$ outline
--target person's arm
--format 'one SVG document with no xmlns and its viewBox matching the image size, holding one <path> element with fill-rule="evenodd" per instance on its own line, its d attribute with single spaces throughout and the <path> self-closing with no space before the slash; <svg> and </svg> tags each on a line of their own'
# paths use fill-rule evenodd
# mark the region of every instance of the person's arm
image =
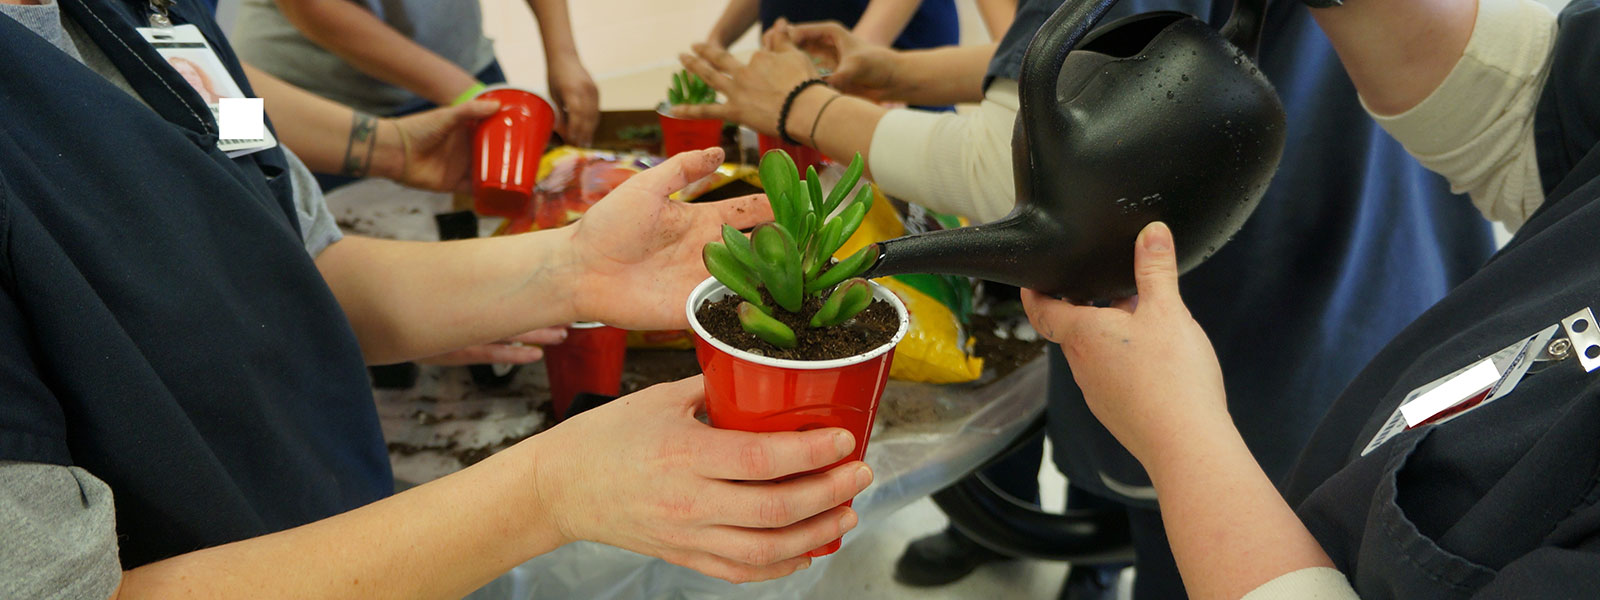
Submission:
<svg viewBox="0 0 1600 600">
<path fill-rule="evenodd" d="M 975 222 L 989 222 L 1007 215 L 1015 205 L 1012 139 L 1018 108 L 1016 80 L 998 79 L 988 88 L 985 99 L 974 110 L 958 113 L 938 113 L 909 109 L 891 109 L 878 121 L 871 140 L 870 164 L 874 182 L 886 193 L 936 211 L 968 217 Z M 828 119 L 817 127 L 819 139 L 837 134 L 841 125 L 833 122 L 830 108 Z"/>
<path fill-rule="evenodd" d="M 1015 19 L 1018 5 L 1018 0 L 976 0 L 977 8 L 988 32 L 993 40 L 1000 40 L 1008 30 Z"/>
<path fill-rule="evenodd" d="M 1451 13 L 1440 22 L 1452 23 L 1475 7 L 1465 47 L 1455 54 L 1445 74 L 1418 99 L 1414 88 L 1404 85 L 1398 98 L 1393 92 L 1397 84 L 1364 72 L 1404 68 L 1403 61 L 1366 47 L 1375 40 L 1365 38 L 1363 17 L 1386 24 L 1379 16 L 1390 7 L 1351 3 L 1349 15 L 1336 10 L 1318 12 L 1336 45 L 1354 46 L 1341 54 L 1354 73 L 1364 73 L 1357 83 L 1367 107 L 1379 124 L 1425 166 L 1449 179 L 1453 192 L 1468 194 L 1481 213 L 1514 231 L 1543 203 L 1544 195 L 1535 143 L 1535 109 L 1550 71 L 1552 51 L 1556 42 L 1556 19 L 1546 6 L 1530 0 L 1484 0 L 1463 6 L 1450 5 Z M 1433 79 L 1450 52 L 1419 59 L 1415 62 L 1431 66 L 1418 76 Z M 1375 50 L 1409 51 L 1396 44 Z"/>
<path fill-rule="evenodd" d="M 370 76 L 408 90 L 425 99 L 441 106 L 449 106 L 460 94 L 478 84 L 476 77 L 454 63 L 423 47 L 391 27 L 357 3 L 344 1 L 306 0 L 276 0 L 279 8 L 287 19 L 309 39 Z"/>
<path fill-rule="evenodd" d="M 549 89 L 556 107 L 562 116 L 558 130 L 568 143 L 580 146 L 590 145 L 599 120 L 599 102 L 597 85 L 581 62 L 572 29 L 566 0 L 526 0 L 537 21 L 546 58 Z"/>
<path fill-rule="evenodd" d="M 1280 495 L 1249 452 L 1228 413 L 1220 368 L 1204 332 L 1189 314 L 1178 292 L 1176 258 L 1170 229 L 1156 222 L 1140 233 L 1133 255 L 1138 296 L 1104 308 L 1078 306 L 1026 290 L 1022 300 L 1038 333 L 1060 344 L 1092 412 L 1146 468 L 1156 489 L 1168 538 L 1190 598 L 1234 600 L 1285 574 L 1333 566 L 1332 561 Z"/>
<path fill-rule="evenodd" d="M 1311 13 L 1329 39 L 1362 98 L 1371 109 L 1382 114 L 1396 114 L 1414 107 L 1436 89 L 1458 62 L 1472 33 L 1479 0 L 1416 0 L 1405 2 L 1387 2 L 1383 0 L 1348 0 L 1343 6 L 1325 9 L 1312 9 Z"/>
<path fill-rule="evenodd" d="M 772 218 L 763 197 L 755 196 L 708 204 L 687 204 L 668 200 L 667 195 L 713 171 L 724 159 L 720 148 L 681 154 L 662 165 L 637 174 L 588 210 L 584 218 L 572 226 L 520 235 L 436 243 L 406 242 L 350 237 L 331 244 L 316 257 L 316 263 L 351 322 L 369 364 L 383 364 L 434 355 L 464 347 L 494 341 L 537 328 L 583 320 L 599 321 L 629 329 L 668 329 L 688 326 L 681 299 L 707 275 L 700 256 L 703 244 L 719 239 L 723 222 L 742 229 Z"/>
<path fill-rule="evenodd" d="M 471 125 L 498 108 L 495 102 L 471 102 L 457 107 L 443 108 L 396 119 L 381 118 L 360 112 L 297 87 L 245 63 L 244 70 L 255 93 L 264 99 L 265 110 L 274 124 L 280 141 L 292 150 L 315 172 L 361 177 L 372 176 L 388 178 L 415 187 L 446 191 L 465 189 L 470 162 Z"/>
<path fill-rule="evenodd" d="M 922 50 L 898 51 L 869 43 L 836 23 L 790 24 L 780 19 L 763 37 L 769 49 L 776 48 L 782 38 L 819 59 L 822 65 L 834 71 L 827 77 L 828 83 L 843 92 L 875 100 L 928 106 L 980 101 L 984 95 L 984 84 L 989 64 L 997 47 L 995 43 L 964 46 L 949 46 Z"/>
<path fill-rule="evenodd" d="M 775 484 L 749 484 L 821 467 L 847 456 L 854 440 L 839 428 L 795 433 L 759 434 L 714 429 L 694 419 L 705 398 L 699 377 L 649 388 L 581 415 L 457 473 L 354 510 L 288 530 L 189 553 L 126 571 L 113 600 L 262 597 L 316 599 L 393 598 L 458 598 L 526 560 L 575 540 L 594 541 L 661 558 L 735 583 L 780 577 L 810 564 L 806 552 L 839 537 L 858 522 L 852 510 L 839 506 L 865 487 L 872 475 L 864 463 L 852 462 L 819 474 Z"/>
<path fill-rule="evenodd" d="M 869 43 L 886 47 L 891 45 L 901 34 L 921 6 L 921 0 L 870 0 L 853 30 L 854 34 Z"/>
<path fill-rule="evenodd" d="M 729 47 L 759 21 L 759 0 L 729 0 L 727 6 L 706 37 L 707 41 L 719 47 Z"/>
</svg>

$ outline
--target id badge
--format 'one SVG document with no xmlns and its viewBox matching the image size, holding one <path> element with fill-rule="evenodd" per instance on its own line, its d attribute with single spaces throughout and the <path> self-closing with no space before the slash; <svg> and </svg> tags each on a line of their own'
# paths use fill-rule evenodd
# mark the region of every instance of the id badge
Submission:
<svg viewBox="0 0 1600 600">
<path fill-rule="evenodd" d="M 140 34 L 202 97 L 211 111 L 213 117 L 219 124 L 225 119 L 221 109 L 222 99 L 248 98 L 223 64 L 197 27 L 186 24 L 167 27 L 137 28 Z M 218 148 L 233 158 L 272 148 L 278 144 L 270 130 L 262 126 L 262 137 L 254 139 L 219 139 Z"/>
<path fill-rule="evenodd" d="M 1530 373 L 1573 359 L 1587 372 L 1600 371 L 1600 327 L 1590 309 L 1586 308 L 1548 327 L 1503 349 L 1411 391 L 1396 409 L 1361 453 L 1363 457 L 1403 432 L 1427 426 L 1441 425 L 1508 395 Z"/>
</svg>

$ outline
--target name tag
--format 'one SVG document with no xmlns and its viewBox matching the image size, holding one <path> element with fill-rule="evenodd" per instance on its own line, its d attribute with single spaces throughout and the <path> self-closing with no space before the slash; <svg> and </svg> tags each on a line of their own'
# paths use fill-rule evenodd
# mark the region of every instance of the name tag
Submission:
<svg viewBox="0 0 1600 600">
<path fill-rule="evenodd" d="M 177 71 L 205 101 L 219 127 L 218 148 L 233 158 L 276 147 L 278 141 L 265 126 L 261 99 L 247 97 L 196 26 L 187 24 L 170 27 L 137 28 L 142 37 L 155 48 L 171 68 Z"/>
<path fill-rule="evenodd" d="M 1431 425 L 1440 425 L 1495 401 L 1511 393 L 1537 363 L 1556 363 L 1575 357 L 1584 370 L 1591 373 L 1600 367 L 1600 331 L 1590 310 L 1586 308 L 1563 320 L 1486 357 L 1411 391 L 1361 452 L 1365 456 L 1405 431 Z"/>
</svg>

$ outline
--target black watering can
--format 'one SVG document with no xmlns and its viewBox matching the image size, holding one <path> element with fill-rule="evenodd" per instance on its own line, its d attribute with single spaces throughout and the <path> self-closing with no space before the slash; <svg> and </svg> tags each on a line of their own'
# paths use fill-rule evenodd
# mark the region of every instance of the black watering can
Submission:
<svg viewBox="0 0 1600 600">
<path fill-rule="evenodd" d="M 1237 232 L 1256 206 L 1275 172 L 1284 142 L 1285 112 L 1270 83 L 1253 64 L 1267 0 L 1237 0 L 1232 16 L 1220 32 L 1198 19 L 1176 11 L 1138 14 L 1094 28 L 1117 0 L 1068 0 L 1046 21 L 1025 52 L 1019 84 L 1020 109 L 1012 142 L 1017 204 L 1010 216 L 988 224 L 885 241 L 869 277 L 918 272 L 971 276 L 1033 289 L 1079 301 L 1115 299 L 1135 293 L 1131 254 L 1137 234 L 1151 221 L 1162 220 L 1173 229 L 1181 272 L 1199 265 Z"/>
</svg>

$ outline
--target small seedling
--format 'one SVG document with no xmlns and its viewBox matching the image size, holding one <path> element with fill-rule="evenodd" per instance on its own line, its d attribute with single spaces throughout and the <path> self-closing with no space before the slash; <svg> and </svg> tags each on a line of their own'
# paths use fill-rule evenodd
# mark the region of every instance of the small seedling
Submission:
<svg viewBox="0 0 1600 600">
<path fill-rule="evenodd" d="M 839 182 L 825 195 L 814 167 L 809 167 L 803 180 L 793 160 L 781 149 L 765 153 L 758 168 L 776 220 L 758 226 L 748 238 L 732 227 L 723 225 L 723 241 L 706 244 L 702 258 L 710 274 L 743 299 L 737 311 L 743 329 L 778 348 L 795 348 L 796 332 L 772 315 L 775 309 L 799 314 L 807 296 L 827 297 L 809 321 L 810 328 L 832 327 L 850 320 L 872 302 L 872 289 L 860 276 L 878 260 L 878 246 L 872 243 L 841 261 L 832 261 L 832 256 L 862 224 L 873 200 L 870 186 L 862 188 L 837 216 L 831 217 L 858 183 L 865 167 L 860 154 L 856 154 Z M 760 292 L 764 288 L 775 306 L 769 306 Z"/>
<path fill-rule="evenodd" d="M 697 75 L 685 70 L 673 74 L 673 84 L 668 89 L 668 105 L 712 104 L 716 102 L 716 91 Z"/>
</svg>

